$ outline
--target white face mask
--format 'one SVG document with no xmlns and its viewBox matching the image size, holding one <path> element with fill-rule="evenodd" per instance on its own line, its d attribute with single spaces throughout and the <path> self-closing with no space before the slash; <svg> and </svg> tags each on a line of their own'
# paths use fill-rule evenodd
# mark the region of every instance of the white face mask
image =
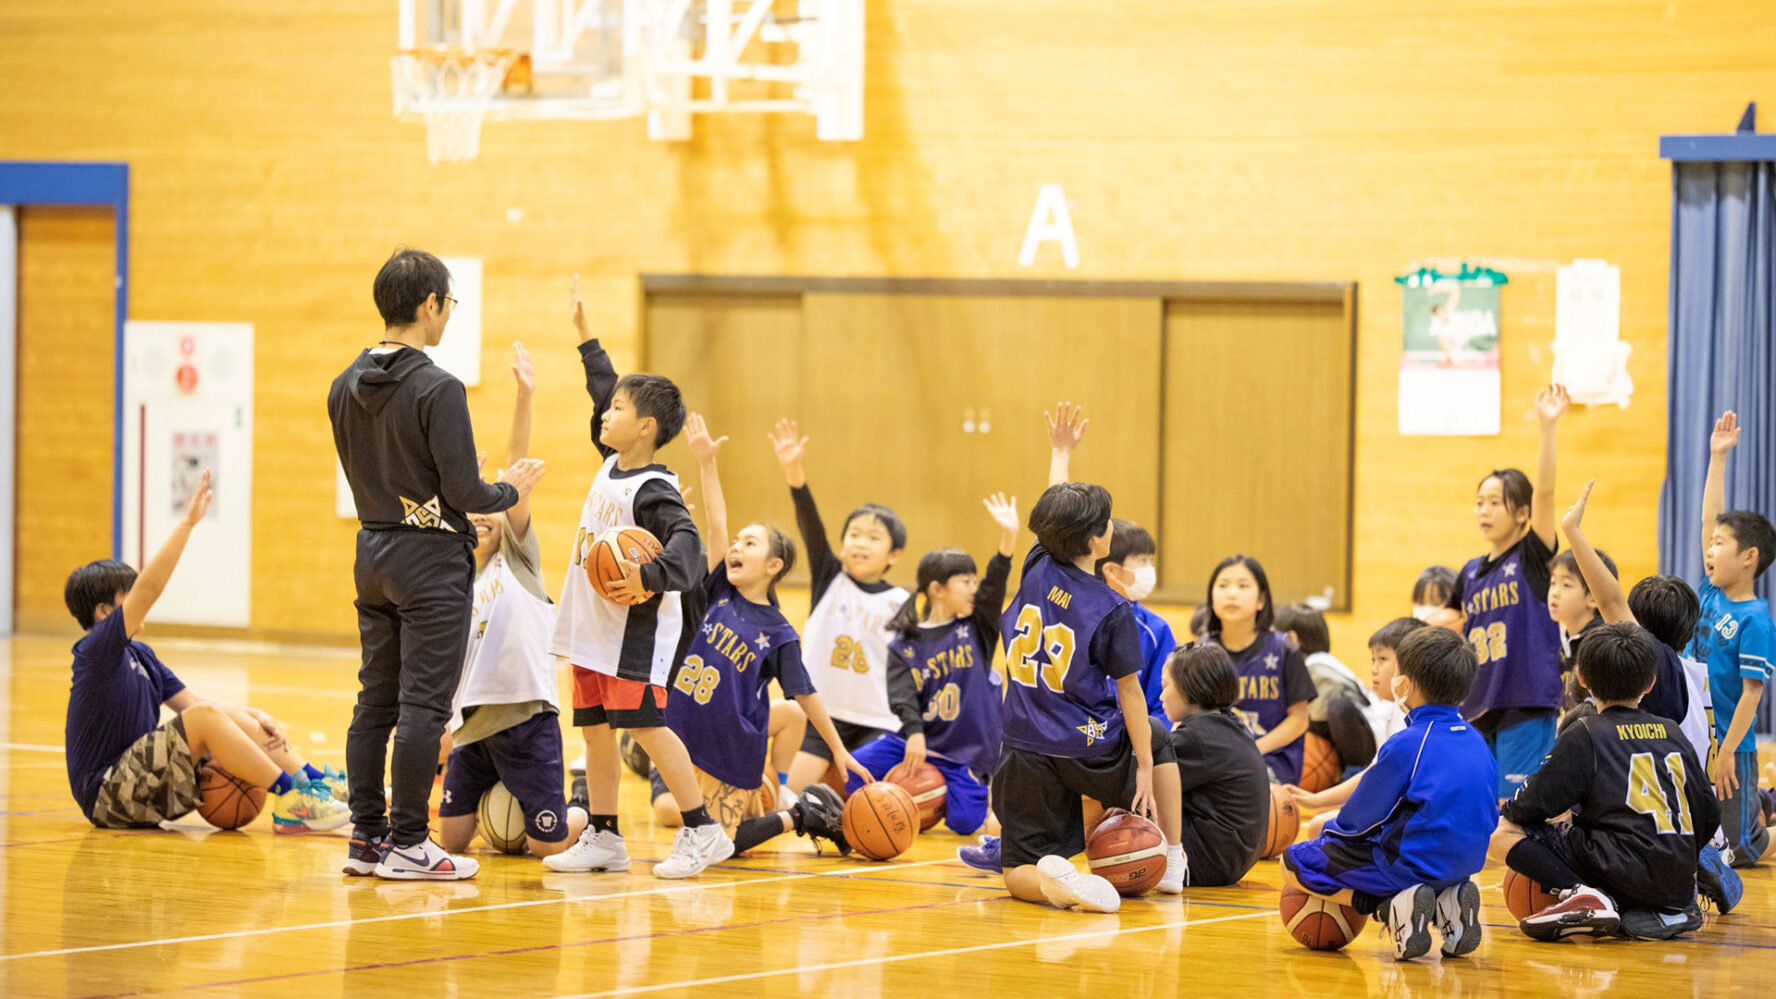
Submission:
<svg viewBox="0 0 1776 999">
<path fill-rule="evenodd" d="M 1390 689 L 1394 696 L 1394 700 L 1403 708 L 1406 697 L 1406 678 L 1397 673 L 1390 680 Z"/>
<path fill-rule="evenodd" d="M 1433 614 L 1442 609 L 1442 607 L 1433 605 L 1413 605 L 1412 616 L 1421 621 L 1428 622 Z"/>
<path fill-rule="evenodd" d="M 1129 570 L 1134 575 L 1134 580 L 1127 588 L 1127 596 L 1129 600 L 1138 602 L 1144 599 L 1153 592 L 1157 583 L 1157 569 L 1153 566 L 1142 566 Z"/>
</svg>

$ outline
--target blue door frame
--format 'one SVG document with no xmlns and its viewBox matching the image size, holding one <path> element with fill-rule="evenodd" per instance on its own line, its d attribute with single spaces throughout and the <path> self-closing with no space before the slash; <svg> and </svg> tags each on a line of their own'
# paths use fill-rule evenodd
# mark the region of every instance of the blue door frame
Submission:
<svg viewBox="0 0 1776 999">
<path fill-rule="evenodd" d="M 23 206 L 111 206 L 115 221 L 115 271 L 113 355 L 114 377 L 112 457 L 112 558 L 122 558 L 122 443 L 124 351 L 124 326 L 128 312 L 128 223 L 129 171 L 126 162 L 56 162 L 0 161 L 0 205 Z"/>
</svg>

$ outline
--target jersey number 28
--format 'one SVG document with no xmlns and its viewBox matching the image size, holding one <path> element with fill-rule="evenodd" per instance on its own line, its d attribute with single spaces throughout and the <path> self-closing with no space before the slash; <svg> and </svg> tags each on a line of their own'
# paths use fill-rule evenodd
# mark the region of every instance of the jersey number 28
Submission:
<svg viewBox="0 0 1776 999">
<path fill-rule="evenodd" d="M 706 665 L 699 656 L 692 655 L 686 657 L 674 682 L 675 689 L 693 698 L 698 705 L 707 705 L 721 679 L 720 671 L 713 665 Z"/>
<path fill-rule="evenodd" d="M 1075 649 L 1075 631 L 1065 624 L 1044 625 L 1041 608 L 1034 604 L 1026 604 L 1018 615 L 1017 628 L 1008 646 L 1006 659 L 1008 675 L 1015 682 L 1028 687 L 1037 686 L 1038 664 L 1036 660 L 1039 654 L 1046 659 L 1040 666 L 1041 683 L 1055 693 L 1064 693 L 1064 683 Z"/>
</svg>

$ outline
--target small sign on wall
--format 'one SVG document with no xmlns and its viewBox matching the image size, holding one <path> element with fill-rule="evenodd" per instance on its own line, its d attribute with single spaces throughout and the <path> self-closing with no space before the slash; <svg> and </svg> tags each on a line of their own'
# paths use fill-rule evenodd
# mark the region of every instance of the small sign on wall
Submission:
<svg viewBox="0 0 1776 999">
<path fill-rule="evenodd" d="M 1438 277 L 1434 280 L 1407 282 L 1403 290 L 1403 336 L 1398 388 L 1398 432 L 1407 435 L 1484 436 L 1499 434 L 1501 421 L 1500 334 L 1500 290 L 1495 283 Z"/>
</svg>

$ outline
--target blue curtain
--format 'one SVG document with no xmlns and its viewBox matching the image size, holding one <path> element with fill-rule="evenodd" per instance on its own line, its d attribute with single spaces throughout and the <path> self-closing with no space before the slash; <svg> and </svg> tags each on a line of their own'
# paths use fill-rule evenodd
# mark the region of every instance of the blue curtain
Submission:
<svg viewBox="0 0 1776 999">
<path fill-rule="evenodd" d="M 1702 572 L 1700 511 L 1712 423 L 1723 410 L 1735 409 L 1742 427 L 1741 442 L 1730 459 L 1726 483 L 1727 509 L 1753 509 L 1776 520 L 1776 313 L 1776 162 L 1674 162 L 1669 321 L 1667 469 L 1659 509 L 1659 569 L 1697 582 Z M 1776 696 L 1765 696 L 1759 729 L 1772 732 Z M 1771 572 L 1758 585 L 1759 594 L 1767 598 Z"/>
</svg>

